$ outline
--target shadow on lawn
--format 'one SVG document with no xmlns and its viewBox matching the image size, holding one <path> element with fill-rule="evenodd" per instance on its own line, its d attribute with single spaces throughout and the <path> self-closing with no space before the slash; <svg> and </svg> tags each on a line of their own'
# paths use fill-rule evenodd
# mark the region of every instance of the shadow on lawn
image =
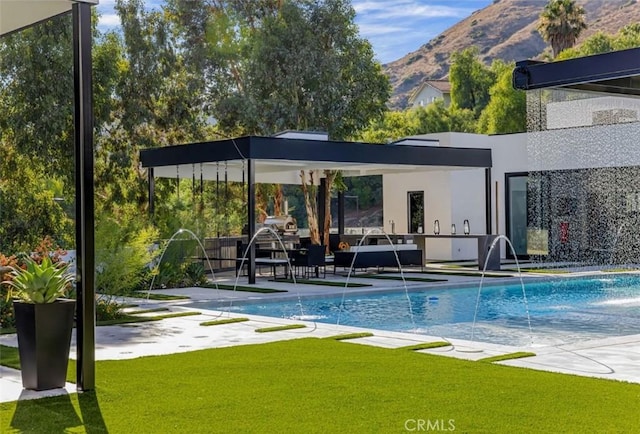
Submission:
<svg viewBox="0 0 640 434">
<path fill-rule="evenodd" d="M 19 400 L 16 405 L 16 409 L 11 422 L 11 427 L 23 432 L 71 432 L 83 427 L 87 433 L 108 433 L 95 392 L 86 392 L 77 394 L 80 411 L 79 416 L 69 394 L 48 398 L 24 400 Z M 41 425 L 35 428 L 34 423 L 37 419 Z"/>
</svg>

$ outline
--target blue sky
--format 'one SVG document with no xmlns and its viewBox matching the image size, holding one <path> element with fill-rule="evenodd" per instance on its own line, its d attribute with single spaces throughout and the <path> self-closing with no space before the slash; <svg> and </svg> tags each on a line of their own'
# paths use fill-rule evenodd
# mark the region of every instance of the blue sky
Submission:
<svg viewBox="0 0 640 434">
<path fill-rule="evenodd" d="M 352 4 L 356 12 L 356 22 L 359 26 L 361 35 L 370 41 L 380 62 L 385 63 L 395 60 L 410 52 L 414 51 L 452 25 L 470 15 L 474 11 L 485 7 L 490 4 L 493 0 L 352 0 Z M 98 10 L 102 15 L 100 25 L 103 28 L 118 26 L 120 21 L 113 10 L 114 0 L 100 0 Z M 147 5 L 151 8 L 163 3 L 159 0 L 146 0 Z"/>
</svg>

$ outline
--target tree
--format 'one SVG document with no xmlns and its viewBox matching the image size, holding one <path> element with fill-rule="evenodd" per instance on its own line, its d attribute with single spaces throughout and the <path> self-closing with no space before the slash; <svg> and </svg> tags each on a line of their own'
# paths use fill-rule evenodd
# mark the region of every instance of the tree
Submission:
<svg viewBox="0 0 640 434">
<path fill-rule="evenodd" d="M 51 234 L 62 247 L 69 247 L 73 238 L 73 224 L 69 218 L 73 213 L 74 158 L 72 25 L 70 14 L 65 14 L 4 38 L 0 42 L 0 133 L 0 144 L 5 150 L 0 159 L 7 157 L 4 163 L 9 164 L 8 154 L 12 156 L 16 170 L 2 171 L 2 181 L 14 186 L 21 185 L 20 192 L 10 190 L 3 196 L 7 203 L 3 208 L 9 213 L 6 222 L 12 221 L 11 228 L 6 224 L 7 232 L 1 237 L 7 244 L 27 246 L 36 238 Z M 119 78 L 118 71 L 119 61 L 114 56 L 119 46 L 113 40 L 106 38 L 94 27 L 93 65 L 94 69 L 94 123 L 97 138 L 106 133 L 106 126 L 114 122 L 113 114 L 115 85 Z M 92 18 L 94 26 L 98 19 L 94 10 Z M 25 173 L 34 178 L 27 181 Z"/>
<path fill-rule="evenodd" d="M 634 48 L 640 46 L 640 23 L 635 23 L 622 27 L 616 35 L 609 35 L 599 32 L 584 40 L 584 42 L 578 46 L 564 50 L 557 58 L 559 60 L 604 53 L 619 50 Z"/>
<path fill-rule="evenodd" d="M 522 132 L 526 132 L 526 96 L 525 92 L 514 89 L 512 83 L 512 73 L 514 66 L 513 64 L 506 64 L 500 61 L 495 61 L 492 65 L 492 69 L 495 70 L 498 78 L 496 82 L 490 89 L 490 99 L 489 103 L 483 111 L 478 122 L 478 132 L 485 134 L 502 134 Z"/>
<path fill-rule="evenodd" d="M 490 98 L 489 89 L 495 82 L 495 73 L 480 61 L 478 47 L 472 46 L 460 52 L 454 53 L 451 57 L 451 65 L 449 74 L 451 85 L 451 105 L 460 109 L 468 109 L 473 111 L 475 117 L 477 118 L 488 103 Z"/>
<path fill-rule="evenodd" d="M 360 141 L 371 143 L 389 143 L 404 137 L 417 134 L 417 119 L 412 110 L 405 110 L 403 111 L 389 111 L 385 112 L 382 118 L 371 121 L 367 128 L 359 132 L 355 138 Z"/>
<path fill-rule="evenodd" d="M 446 107 L 443 100 L 437 100 L 423 108 L 414 109 L 413 113 L 417 120 L 416 134 L 423 134 L 443 132 L 462 132 L 471 133 L 475 132 L 476 121 L 474 112 L 470 109 L 466 108 L 460 108 L 456 105 L 452 105 Z"/>
<path fill-rule="evenodd" d="M 57 199 L 62 181 L 56 182 L 52 179 L 43 177 L 44 165 L 40 160 L 34 160 L 20 153 L 10 137 L 5 135 L 0 143 L 0 171 L 3 175 L 0 179 L 0 244 L 0 252 L 12 254 L 30 249 L 47 236 L 53 237 L 57 245 L 68 246 L 72 243 L 73 223 Z"/>
<path fill-rule="evenodd" d="M 327 131 L 331 139 L 343 139 L 366 127 L 372 119 L 382 116 L 390 91 L 388 80 L 375 60 L 371 45 L 359 36 L 357 27 L 354 22 L 355 14 L 348 1 L 340 0 L 305 1 L 295 2 L 213 2 L 213 13 L 208 22 L 222 24 L 214 29 L 207 25 L 207 38 L 204 43 L 221 59 L 229 59 L 227 70 L 220 64 L 207 63 L 211 76 L 223 78 L 210 84 L 209 98 L 220 126 L 224 131 L 241 130 L 250 134 L 272 134 L 287 129 Z M 335 176 L 327 173 L 325 186 L 329 197 Z M 308 197 L 308 210 L 316 210 L 315 197 Z M 196 33 L 186 28 L 184 33 L 193 37 Z M 175 1 L 182 7 L 188 7 L 188 3 Z M 313 220 L 309 220 L 310 230 L 314 230 Z M 319 174 L 308 174 L 303 179 Z M 249 10 L 260 13 L 250 15 Z M 313 192 L 308 185 L 305 191 Z"/>
<path fill-rule="evenodd" d="M 540 16 L 537 28 L 543 39 L 551 45 L 553 58 L 557 57 L 562 51 L 575 45 L 576 41 L 580 34 L 586 27 L 584 8 L 576 4 L 575 0 L 550 0 L 545 7 Z"/>
</svg>

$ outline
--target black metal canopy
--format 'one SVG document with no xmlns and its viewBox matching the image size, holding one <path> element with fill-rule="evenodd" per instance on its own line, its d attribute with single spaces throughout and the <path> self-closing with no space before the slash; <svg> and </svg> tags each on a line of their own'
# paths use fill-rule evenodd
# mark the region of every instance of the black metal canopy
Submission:
<svg viewBox="0 0 640 434">
<path fill-rule="evenodd" d="M 345 176 L 378 175 L 388 173 L 412 172 L 430 169 L 479 168 L 490 168 L 492 164 L 491 149 L 409 145 L 382 145 L 353 142 L 312 140 L 275 137 L 246 136 L 237 138 L 142 150 L 140 156 L 142 167 L 153 168 L 155 177 L 181 178 L 200 177 L 210 180 L 215 179 L 223 164 L 230 181 L 242 181 L 245 163 L 250 160 L 255 162 L 255 182 L 287 183 L 298 184 L 300 170 L 342 170 Z"/>
<path fill-rule="evenodd" d="M 341 170 L 344 176 L 380 175 L 386 173 L 417 172 L 426 170 L 485 169 L 485 191 L 487 195 L 487 222 L 490 222 L 490 170 L 492 166 L 491 149 L 441 147 L 398 144 L 381 145 L 364 143 L 297 138 L 247 136 L 237 138 L 141 150 L 140 157 L 142 167 L 149 169 L 149 183 L 150 211 L 153 207 L 154 177 L 181 178 L 219 179 L 220 171 L 224 171 L 226 180 L 247 182 L 247 215 L 248 233 L 251 238 L 255 233 L 255 183 L 283 183 L 300 184 L 300 170 L 318 170 L 320 177 L 323 170 Z M 248 254 L 248 265 L 249 283 L 255 283 L 255 247 L 251 245 Z"/>
<path fill-rule="evenodd" d="M 548 63 L 530 60 L 517 62 L 512 76 L 514 89 L 530 90 L 554 87 L 561 87 L 589 91 L 640 96 L 640 48 L 624 50 Z"/>
</svg>

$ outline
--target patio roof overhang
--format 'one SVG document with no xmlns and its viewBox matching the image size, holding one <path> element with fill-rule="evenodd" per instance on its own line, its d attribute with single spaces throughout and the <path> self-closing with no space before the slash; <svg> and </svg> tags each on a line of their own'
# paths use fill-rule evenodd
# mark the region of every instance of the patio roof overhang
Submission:
<svg viewBox="0 0 640 434">
<path fill-rule="evenodd" d="M 344 176 L 357 176 L 420 171 L 425 170 L 485 169 L 484 192 L 486 196 L 487 231 L 490 231 L 491 195 L 490 185 L 492 161 L 491 149 L 439 147 L 398 144 L 383 145 L 353 142 L 316 140 L 299 138 L 247 136 L 237 138 L 142 150 L 140 156 L 142 167 L 149 169 L 149 186 L 150 212 L 153 213 L 154 178 L 158 177 L 175 178 L 198 178 L 213 180 L 241 181 L 247 183 L 247 218 L 248 234 L 250 238 L 256 233 L 255 183 L 279 183 L 300 184 L 300 170 L 342 170 Z M 250 285 L 256 283 L 255 262 L 255 245 L 251 243 L 248 255 L 248 272 Z M 322 206 L 319 210 L 319 221 L 324 221 Z M 319 194 L 324 194 L 323 189 L 319 189 Z"/>
<path fill-rule="evenodd" d="M 596 92 L 640 96 L 640 48 L 624 50 L 548 63 L 531 60 L 518 61 L 512 75 L 514 89 L 531 90 L 555 87 L 559 87 Z"/>
<path fill-rule="evenodd" d="M 0 37 L 9 35 L 61 14 L 71 13 L 73 25 L 74 127 L 75 172 L 76 176 L 75 190 L 76 216 L 76 322 L 77 386 L 79 391 L 93 390 L 95 386 L 95 271 L 93 173 L 93 128 L 91 30 L 91 6 L 96 5 L 99 0 L 0 0 Z"/>
<path fill-rule="evenodd" d="M 252 160 L 255 165 L 255 183 L 279 183 L 298 184 L 300 170 L 341 170 L 346 177 L 432 170 L 448 170 L 492 167 L 491 149 L 463 148 L 391 144 L 387 145 L 337 141 L 324 141 L 275 137 L 247 136 L 231 139 L 142 150 L 140 155 L 142 166 L 146 168 L 154 168 L 154 177 L 181 178 L 201 177 L 206 180 L 216 180 L 224 170 L 229 181 L 242 181 L 247 160 Z"/>
<path fill-rule="evenodd" d="M 79 3 L 98 4 L 98 0 L 79 0 L 75 1 L 71 0 L 0 0 L 0 36 L 14 32 L 46 20 L 58 15 L 70 12 L 74 3 Z"/>
</svg>

